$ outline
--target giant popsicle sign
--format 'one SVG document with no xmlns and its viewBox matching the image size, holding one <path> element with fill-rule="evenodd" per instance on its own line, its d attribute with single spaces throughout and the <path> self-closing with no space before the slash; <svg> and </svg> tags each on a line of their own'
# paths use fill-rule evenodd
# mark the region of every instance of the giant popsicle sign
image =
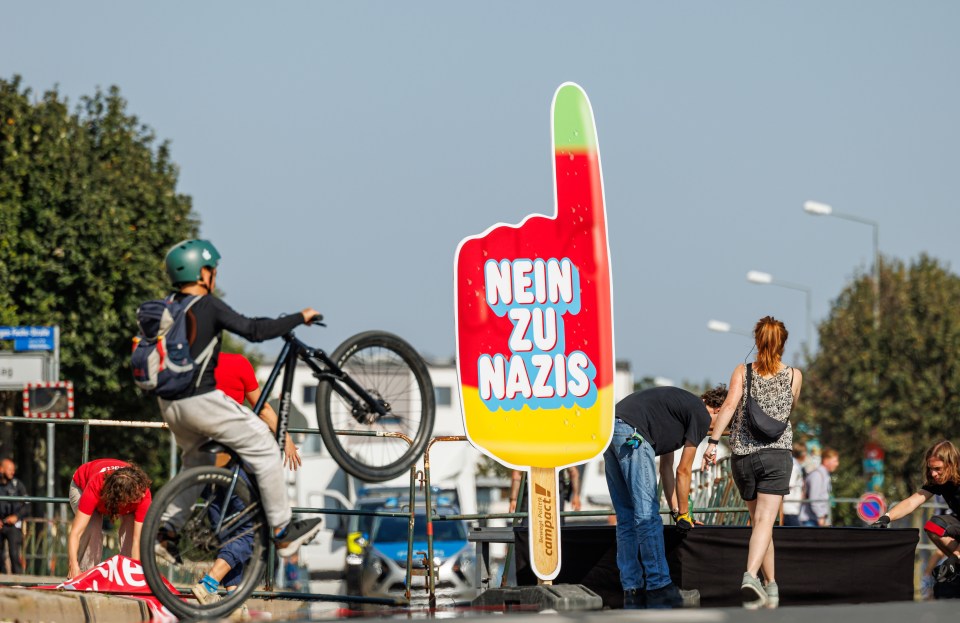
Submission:
<svg viewBox="0 0 960 623">
<path fill-rule="evenodd" d="M 481 451 L 512 468 L 529 470 L 530 556 L 537 577 L 552 581 L 560 569 L 558 489 L 558 469 L 591 460 L 605 450 L 612 435 L 614 408 L 613 385 L 615 363 L 613 339 L 612 292 L 600 158 L 591 106 L 585 93 L 577 84 L 565 83 L 555 92 L 552 109 L 555 191 L 555 215 L 530 214 L 518 225 L 497 224 L 483 233 L 460 241 L 455 262 L 455 297 L 458 370 L 467 438 Z"/>
</svg>

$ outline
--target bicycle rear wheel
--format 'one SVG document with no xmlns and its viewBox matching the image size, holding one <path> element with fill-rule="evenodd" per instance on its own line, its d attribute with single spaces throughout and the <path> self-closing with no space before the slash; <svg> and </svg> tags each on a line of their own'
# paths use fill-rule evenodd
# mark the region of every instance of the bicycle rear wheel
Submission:
<svg viewBox="0 0 960 623">
<path fill-rule="evenodd" d="M 231 470 L 209 466 L 186 469 L 161 488 L 151 505 L 143 524 L 141 542 L 141 559 L 147 584 L 161 603 L 181 619 L 224 618 L 240 606 L 261 582 L 266 564 L 265 554 L 270 531 L 261 504 L 244 480 L 238 478 L 232 496 L 226 497 L 234 475 Z M 207 604 L 201 604 L 190 590 L 211 568 L 222 549 L 230 547 L 233 555 L 247 556 L 236 590 L 225 594 Z"/>
<path fill-rule="evenodd" d="M 331 357 L 340 368 L 374 398 L 384 402 L 388 413 L 383 417 L 361 400 L 342 382 L 337 385 L 360 404 L 360 413 L 355 414 L 350 402 L 334 390 L 332 380 L 321 381 L 318 388 L 316 405 L 319 431 L 327 449 L 335 460 L 348 474 L 367 482 L 381 482 L 394 478 L 410 468 L 423 453 L 433 430 L 435 415 L 434 389 L 425 363 L 413 347 L 397 336 L 383 331 L 368 331 L 349 338 L 336 349 Z M 337 431 L 377 433 L 401 432 L 412 440 L 411 444 L 400 438 L 368 436 L 337 435 Z"/>
</svg>

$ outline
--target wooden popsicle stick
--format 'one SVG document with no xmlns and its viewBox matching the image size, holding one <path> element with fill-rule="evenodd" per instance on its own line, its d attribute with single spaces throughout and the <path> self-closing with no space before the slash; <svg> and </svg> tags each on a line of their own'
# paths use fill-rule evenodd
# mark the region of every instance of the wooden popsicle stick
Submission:
<svg viewBox="0 0 960 623">
<path fill-rule="evenodd" d="M 559 573 L 560 559 L 559 519 L 558 476 L 555 468 L 530 467 L 529 496 L 530 501 L 529 518 L 531 553 L 534 573 L 542 580 L 552 580 Z"/>
</svg>

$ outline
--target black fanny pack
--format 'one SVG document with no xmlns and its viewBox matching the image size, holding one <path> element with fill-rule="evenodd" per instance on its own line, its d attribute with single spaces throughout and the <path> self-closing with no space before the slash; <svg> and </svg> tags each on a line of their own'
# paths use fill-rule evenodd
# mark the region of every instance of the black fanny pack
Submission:
<svg viewBox="0 0 960 623">
<path fill-rule="evenodd" d="M 778 420 L 765 413 L 757 401 L 752 397 L 751 392 L 752 363 L 747 363 L 746 368 L 746 382 L 747 388 L 745 406 L 745 416 L 752 436 L 759 441 L 766 442 L 773 442 L 778 440 L 787 428 L 788 422 Z"/>
</svg>

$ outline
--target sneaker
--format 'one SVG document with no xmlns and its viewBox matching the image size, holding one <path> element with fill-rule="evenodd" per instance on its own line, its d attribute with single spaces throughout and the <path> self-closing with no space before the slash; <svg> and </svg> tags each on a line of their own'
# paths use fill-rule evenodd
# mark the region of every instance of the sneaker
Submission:
<svg viewBox="0 0 960 623">
<path fill-rule="evenodd" d="M 770 609 L 779 607 L 779 592 L 777 583 L 773 581 L 768 583 L 763 587 L 767 598 L 766 608 L 772 608 Z"/>
<path fill-rule="evenodd" d="M 743 606 L 748 609 L 756 609 L 765 606 L 767 602 L 767 595 L 759 579 L 753 576 L 749 572 L 745 572 L 743 578 L 740 590 Z"/>
<path fill-rule="evenodd" d="M 660 588 L 646 591 L 646 607 L 650 609 L 671 609 L 683 607 L 683 599 L 677 586 L 671 582 L 665 586 Z"/>
<path fill-rule="evenodd" d="M 932 576 L 936 583 L 948 583 L 953 581 L 960 572 L 960 560 L 956 555 L 951 555 L 943 560 L 932 572 Z"/>
<path fill-rule="evenodd" d="M 629 589 L 624 591 L 623 606 L 624 609 L 642 609 L 646 608 L 646 592 L 642 589 Z"/>
<path fill-rule="evenodd" d="M 245 602 L 241 607 L 233 611 L 227 618 L 228 621 L 250 621 L 252 617 L 248 608 Z"/>
<path fill-rule="evenodd" d="M 699 608 L 701 597 L 698 589 L 680 589 L 679 592 L 682 599 L 684 608 Z"/>
<path fill-rule="evenodd" d="M 210 593 L 201 581 L 196 583 L 191 589 L 191 591 L 201 605 L 209 605 L 221 601 L 221 595 L 217 592 Z"/>
<path fill-rule="evenodd" d="M 298 550 L 300 546 L 309 542 L 314 538 L 321 528 L 322 518 L 314 518 L 310 519 L 298 520 L 289 522 L 281 534 L 273 537 L 277 548 L 277 554 L 282 557 L 287 557 L 293 555 Z"/>
<path fill-rule="evenodd" d="M 178 548 L 179 536 L 172 530 L 168 528 L 161 528 L 158 532 L 154 550 L 156 555 L 161 559 L 170 564 L 182 564 L 182 559 Z"/>
</svg>

